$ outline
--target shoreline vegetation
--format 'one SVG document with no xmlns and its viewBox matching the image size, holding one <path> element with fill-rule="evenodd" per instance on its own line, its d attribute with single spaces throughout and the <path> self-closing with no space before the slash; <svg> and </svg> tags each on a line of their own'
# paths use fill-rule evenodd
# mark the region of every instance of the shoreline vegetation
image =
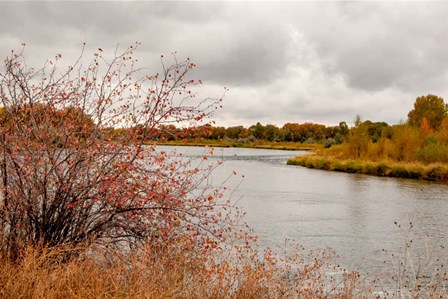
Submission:
<svg viewBox="0 0 448 299">
<path fill-rule="evenodd" d="M 308 144 L 293 142 L 274 142 L 262 140 L 251 142 L 240 142 L 233 140 L 222 140 L 195 139 L 191 140 L 176 140 L 157 142 L 156 145 L 171 146 L 196 146 L 207 147 L 244 148 L 260 149 L 309 151 L 309 154 L 288 159 L 287 165 L 300 166 L 315 169 L 340 172 L 363 174 L 384 177 L 388 177 L 412 179 L 440 182 L 448 182 L 448 164 L 440 162 L 426 164 L 417 161 L 411 162 L 403 162 L 391 160 L 385 160 L 375 161 L 363 159 L 339 158 L 333 157 L 331 154 L 339 149 L 337 145 L 330 149 L 324 149 L 322 144 Z"/>
<path fill-rule="evenodd" d="M 349 131 L 342 142 L 316 151 L 313 155 L 300 156 L 289 160 L 287 164 L 303 166 L 310 168 L 382 176 L 444 182 L 448 182 L 448 108 L 443 99 L 434 95 L 429 94 L 426 96 L 418 97 L 414 104 L 414 108 L 409 112 L 407 122 L 391 126 L 383 122 L 362 121 L 360 115 L 355 118 L 354 126 Z"/>
<path fill-rule="evenodd" d="M 287 160 L 287 165 L 301 166 L 313 169 L 341 172 L 371 175 L 382 177 L 389 177 L 426 180 L 427 181 L 448 182 L 448 165 L 441 163 L 433 163 L 426 165 L 422 163 L 414 162 L 400 162 L 387 160 L 381 161 L 374 161 L 355 159 L 342 159 L 326 156 L 322 152 L 322 145 L 318 144 L 306 144 L 291 142 L 277 142 L 261 141 L 245 143 L 234 141 L 214 140 L 194 139 L 196 140 L 172 141 L 158 142 L 157 145 L 170 146 L 191 146 L 237 148 L 272 149 L 275 150 L 295 150 L 310 151 L 311 153 L 305 155 L 292 158 Z"/>
<path fill-rule="evenodd" d="M 389 160 L 374 161 L 361 159 L 337 158 L 331 156 L 331 152 L 334 152 L 337 146 L 330 150 L 326 149 L 320 144 L 306 144 L 294 142 L 273 142 L 261 140 L 253 142 L 241 142 L 230 140 L 217 140 L 196 139 L 192 140 L 178 140 L 158 142 L 155 144 L 166 146 L 191 146 L 237 148 L 270 149 L 277 150 L 293 150 L 309 151 L 309 154 L 288 159 L 287 165 L 300 166 L 312 169 L 362 174 L 384 177 L 390 177 L 422 180 L 440 182 L 448 182 L 448 164 L 440 162 L 427 164 L 419 162 L 404 162 Z"/>
<path fill-rule="evenodd" d="M 196 146 L 223 147 L 228 148 L 232 147 L 237 148 L 247 148 L 264 149 L 285 150 L 296 151 L 294 150 L 310 151 L 314 151 L 322 147 L 320 144 L 308 144 L 293 142 L 274 142 L 262 140 L 255 141 L 249 142 L 243 142 L 231 140 L 216 140 L 196 139 L 191 140 L 178 140 L 155 142 L 156 145 L 171 146 Z"/>
<path fill-rule="evenodd" d="M 306 167 L 312 169 L 316 169 L 341 172 L 363 174 L 372 175 L 382 177 L 388 177 L 412 179 L 416 179 L 439 182 L 448 182 L 448 165 L 441 163 L 433 163 L 426 165 L 421 163 L 415 162 L 378 161 L 369 161 L 357 159 L 340 159 L 317 154 L 316 153 L 297 157 L 288 160 L 286 164 Z"/>
</svg>

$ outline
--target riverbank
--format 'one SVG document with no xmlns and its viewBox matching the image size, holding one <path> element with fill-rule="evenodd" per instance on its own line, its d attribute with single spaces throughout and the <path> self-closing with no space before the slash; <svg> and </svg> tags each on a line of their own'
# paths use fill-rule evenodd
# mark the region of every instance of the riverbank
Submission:
<svg viewBox="0 0 448 299">
<path fill-rule="evenodd" d="M 288 160 L 286 164 L 291 165 L 303 166 L 309 168 L 326 170 L 343 172 L 364 174 L 387 177 L 418 179 L 431 181 L 448 182 L 448 165 L 441 163 L 424 164 L 420 163 L 412 163 L 389 161 L 370 161 L 355 159 L 341 159 L 319 155 L 320 154 L 311 154 L 309 155 L 299 156 Z"/>
<path fill-rule="evenodd" d="M 229 140 L 216 140 L 196 139 L 193 140 L 186 140 L 164 141 L 155 143 L 158 145 L 175 146 L 199 146 L 222 147 L 250 148 L 263 149 L 288 150 L 299 150 L 310 151 L 317 150 L 323 146 L 319 144 L 308 144 L 293 142 L 271 142 L 265 141 L 241 142 Z"/>
</svg>

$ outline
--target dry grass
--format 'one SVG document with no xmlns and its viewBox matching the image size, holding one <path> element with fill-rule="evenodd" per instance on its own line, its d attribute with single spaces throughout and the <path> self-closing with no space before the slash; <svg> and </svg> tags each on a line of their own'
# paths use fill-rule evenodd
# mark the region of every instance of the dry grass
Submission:
<svg viewBox="0 0 448 299">
<path fill-rule="evenodd" d="M 445 163 L 438 163 L 424 164 L 416 162 L 400 162 L 388 160 L 373 161 L 358 159 L 352 159 L 336 158 L 330 155 L 311 154 L 311 155 L 299 156 L 295 158 L 288 160 L 288 164 L 302 166 L 309 168 L 337 171 L 352 173 L 357 173 L 381 176 L 404 178 L 419 179 L 431 181 L 437 181 L 444 182 L 448 181 L 448 165 Z"/>
<path fill-rule="evenodd" d="M 380 279 L 372 277 L 362 278 L 357 271 L 346 271 L 331 263 L 336 255 L 329 249 L 324 250 L 306 251 L 298 246 L 291 246 L 288 250 L 278 253 L 267 250 L 262 255 L 250 248 L 237 246 L 208 253 L 196 252 L 191 245 L 175 242 L 169 245 L 159 246 L 147 246 L 142 249 L 124 253 L 113 252 L 100 248 L 78 251 L 65 248 L 42 249 L 30 248 L 21 253 L 21 259 L 14 263 L 5 258 L 0 259 L 0 298 L 258 298 L 436 298 L 448 298 L 448 276 L 444 268 L 447 259 L 441 259 L 430 251 L 424 258 L 414 259 L 410 238 L 406 239 L 404 250 L 400 255 L 391 254 L 392 263 L 386 271 L 395 286 L 389 287 L 385 290 Z M 71 253 L 71 258 L 67 260 L 67 253 Z"/>
<path fill-rule="evenodd" d="M 162 248 L 149 247 L 131 253 L 110 255 L 99 249 L 78 255 L 63 263 L 59 261 L 68 251 L 59 249 L 29 249 L 22 253 L 22 258 L 14 264 L 7 259 L 0 260 L 0 298 L 7 298 L 328 298 L 354 298 L 359 276 L 356 272 L 341 272 L 337 278 L 328 275 L 329 271 L 335 271 L 335 267 L 331 266 L 332 253 L 327 251 L 317 251 L 305 254 L 303 250 L 297 247 L 287 258 L 282 258 L 270 251 L 266 251 L 262 256 L 252 249 L 235 247 L 231 250 L 223 250 L 217 254 L 198 254 L 190 247 L 178 243 Z"/>
</svg>

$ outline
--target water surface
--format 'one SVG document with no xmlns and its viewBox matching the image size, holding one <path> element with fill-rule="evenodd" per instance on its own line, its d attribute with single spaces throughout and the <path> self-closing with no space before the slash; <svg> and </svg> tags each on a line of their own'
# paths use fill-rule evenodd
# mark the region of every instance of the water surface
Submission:
<svg viewBox="0 0 448 299">
<path fill-rule="evenodd" d="M 341 257 L 341 264 L 352 269 L 358 268 L 364 271 L 379 271 L 390 257 L 390 253 L 384 253 L 383 248 L 393 253 L 404 246 L 404 237 L 411 221 L 414 227 L 409 235 L 415 239 L 416 248 L 424 246 L 426 234 L 430 236 L 430 245 L 446 243 L 446 232 L 448 232 L 448 185 L 394 178 L 385 178 L 363 175 L 324 171 L 285 165 L 288 158 L 307 153 L 302 151 L 289 151 L 231 148 L 215 148 L 215 158 L 224 162 L 212 175 L 213 182 L 218 184 L 224 180 L 234 171 L 238 174 L 228 184 L 238 187 L 232 196 L 247 213 L 246 220 L 259 236 L 261 246 L 274 246 L 283 244 L 286 239 L 293 239 L 307 248 L 322 248 L 328 246 L 334 249 Z M 201 157 L 204 153 L 204 148 L 196 147 L 180 147 L 175 150 L 191 157 Z M 166 151 L 173 150 L 167 146 Z M 395 222 L 402 227 L 398 228 Z"/>
</svg>

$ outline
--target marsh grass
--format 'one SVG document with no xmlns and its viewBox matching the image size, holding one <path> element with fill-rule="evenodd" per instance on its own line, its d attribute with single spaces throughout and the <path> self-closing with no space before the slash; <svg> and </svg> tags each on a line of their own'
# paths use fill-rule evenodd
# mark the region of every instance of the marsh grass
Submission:
<svg viewBox="0 0 448 299">
<path fill-rule="evenodd" d="M 414 162 L 379 161 L 370 161 L 358 159 L 342 159 L 329 156 L 325 156 L 317 154 L 311 154 L 309 155 L 299 156 L 288 160 L 288 165 L 296 165 L 310 168 L 337 171 L 351 173 L 359 173 L 380 176 L 415 179 L 420 179 L 432 181 L 448 182 L 448 165 L 443 163 L 437 163 L 425 164 Z"/>
</svg>

